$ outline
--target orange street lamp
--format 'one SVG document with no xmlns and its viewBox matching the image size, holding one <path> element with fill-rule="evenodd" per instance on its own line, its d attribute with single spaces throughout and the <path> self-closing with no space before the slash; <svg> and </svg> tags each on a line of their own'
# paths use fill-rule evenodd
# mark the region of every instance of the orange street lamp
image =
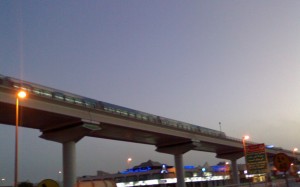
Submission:
<svg viewBox="0 0 300 187">
<path fill-rule="evenodd" d="M 26 97 L 27 93 L 24 91 L 22 90 L 17 93 L 16 102 L 16 120 L 15 124 L 16 122 L 15 135 L 15 163 L 14 180 L 14 186 L 17 187 L 18 185 L 18 134 L 19 118 L 19 99 L 22 99 Z"/>
<path fill-rule="evenodd" d="M 294 148 L 293 151 L 294 156 L 295 156 L 295 152 L 299 151 L 298 150 L 298 148 Z"/>
<path fill-rule="evenodd" d="M 244 135 L 246 136 L 243 136 L 242 143 L 243 143 L 244 155 L 246 158 L 246 139 L 247 141 L 250 137 L 248 135 Z"/>
<path fill-rule="evenodd" d="M 244 137 L 243 135 L 243 140 L 247 140 L 251 138 L 250 137 L 249 135 L 245 135 Z"/>
<path fill-rule="evenodd" d="M 130 169 L 130 163 L 132 160 L 133 159 L 129 157 L 127 160 L 128 169 Z"/>
<path fill-rule="evenodd" d="M 294 148 L 293 151 L 294 162 L 296 159 L 296 153 L 298 150 L 298 148 Z"/>
</svg>

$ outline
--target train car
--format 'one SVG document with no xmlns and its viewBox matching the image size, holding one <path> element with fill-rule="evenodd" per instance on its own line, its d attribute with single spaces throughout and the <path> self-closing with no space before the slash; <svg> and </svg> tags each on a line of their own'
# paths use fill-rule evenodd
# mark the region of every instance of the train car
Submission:
<svg viewBox="0 0 300 187">
<path fill-rule="evenodd" d="M 13 78 L 4 76 L 0 74 L 0 86 L 14 90 L 19 90 L 21 89 L 26 91 L 37 96 L 44 97 L 67 103 L 81 106 L 86 107 L 90 110 L 96 110 L 105 112 L 120 116 L 142 121 L 148 122 L 157 125 L 163 125 L 175 128 L 202 134 L 209 136 L 220 137 L 227 138 L 224 132 L 219 131 L 187 123 L 163 117 L 151 114 L 128 108 L 104 102 L 84 97 L 74 94 L 40 85 L 23 81 Z"/>
</svg>

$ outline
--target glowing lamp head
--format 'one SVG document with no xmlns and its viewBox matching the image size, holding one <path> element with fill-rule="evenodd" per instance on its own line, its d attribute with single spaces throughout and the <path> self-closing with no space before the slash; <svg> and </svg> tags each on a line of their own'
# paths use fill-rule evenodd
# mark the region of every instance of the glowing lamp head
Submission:
<svg viewBox="0 0 300 187">
<path fill-rule="evenodd" d="M 243 138 L 243 140 L 248 140 L 250 137 L 247 135 L 246 134 Z"/>
<path fill-rule="evenodd" d="M 298 148 L 294 148 L 293 151 L 296 152 L 298 151 Z"/>
<path fill-rule="evenodd" d="M 18 98 L 25 98 L 27 95 L 28 94 L 24 91 L 19 91 L 17 94 Z"/>
</svg>

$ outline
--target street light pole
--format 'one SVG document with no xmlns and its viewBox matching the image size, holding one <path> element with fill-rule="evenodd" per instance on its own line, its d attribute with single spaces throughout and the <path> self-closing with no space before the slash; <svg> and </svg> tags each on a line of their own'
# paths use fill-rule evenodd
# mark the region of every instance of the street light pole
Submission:
<svg viewBox="0 0 300 187">
<path fill-rule="evenodd" d="M 244 155 L 246 158 L 246 139 L 247 141 L 250 137 L 248 135 L 246 135 L 244 136 L 243 137 L 242 141 L 243 145 Z"/>
<path fill-rule="evenodd" d="M 61 183 L 61 177 L 62 171 L 58 171 L 58 181 L 57 181 L 60 185 Z"/>
<path fill-rule="evenodd" d="M 25 98 L 26 96 L 26 92 L 24 91 L 20 91 L 17 93 L 16 102 L 16 118 L 15 125 L 16 123 L 15 132 L 15 166 L 14 170 L 15 168 L 14 175 L 14 187 L 17 187 L 18 185 L 18 134 L 19 118 L 19 98 Z"/>
<path fill-rule="evenodd" d="M 297 173 L 296 159 L 297 161 L 296 154 L 297 150 L 298 152 L 298 148 L 294 148 L 293 151 L 293 160 L 292 165 L 293 163 L 292 168 L 294 173 L 295 171 L 295 177 Z"/>
<path fill-rule="evenodd" d="M 247 135 L 246 135 L 242 137 L 244 138 L 242 140 L 243 146 L 245 160 L 245 163 L 247 171 L 248 172 L 247 160 L 246 155 L 247 157 L 246 144 L 246 139 L 247 141 L 250 137 Z M 250 184 L 251 186 L 251 183 Z"/>
<path fill-rule="evenodd" d="M 296 153 L 298 151 L 298 148 L 295 148 L 293 149 L 293 157 L 294 157 L 294 162 L 296 161 Z M 294 164 L 295 164 L 295 163 Z"/>
<path fill-rule="evenodd" d="M 19 100 L 17 96 L 16 101 L 16 120 L 15 124 L 16 122 L 15 131 L 15 164 L 14 181 L 14 186 L 17 187 L 18 179 L 18 134 L 19 118 Z"/>
</svg>

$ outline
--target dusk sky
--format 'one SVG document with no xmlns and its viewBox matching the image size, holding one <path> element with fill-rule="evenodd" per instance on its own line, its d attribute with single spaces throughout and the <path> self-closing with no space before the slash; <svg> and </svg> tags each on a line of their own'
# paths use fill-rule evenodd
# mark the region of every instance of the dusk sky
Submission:
<svg viewBox="0 0 300 187">
<path fill-rule="evenodd" d="M 287 149 L 300 148 L 299 134 L 300 126 L 300 0 L 294 0 L 250 0 L 192 0 L 188 1 L 170 0 L 101 0 L 31 1 L 1 0 L 0 5 L 0 74 L 17 78 L 95 99 L 217 130 L 221 129 L 229 136 L 241 139 L 243 135 L 248 134 L 254 142 L 270 144 Z M 96 175 L 97 169 L 113 173 L 127 168 L 127 158 L 132 157 L 131 166 L 137 165 L 150 159 L 159 162 L 174 165 L 174 159 L 172 155 L 155 152 L 154 146 L 85 137 L 77 143 L 77 175 Z M 44 178 L 61 179 L 58 173 L 62 168 L 62 144 L 38 138 L 42 134 L 37 130 L 21 128 L 20 133 L 20 181 L 38 182 Z M 13 180 L 14 164 L 14 126 L 0 124 L 0 178 L 6 178 L 5 185 L 11 185 Z M 215 159 L 215 154 L 192 151 L 184 155 L 184 165 L 203 165 L 206 161 L 212 165 L 222 160 Z"/>
</svg>

